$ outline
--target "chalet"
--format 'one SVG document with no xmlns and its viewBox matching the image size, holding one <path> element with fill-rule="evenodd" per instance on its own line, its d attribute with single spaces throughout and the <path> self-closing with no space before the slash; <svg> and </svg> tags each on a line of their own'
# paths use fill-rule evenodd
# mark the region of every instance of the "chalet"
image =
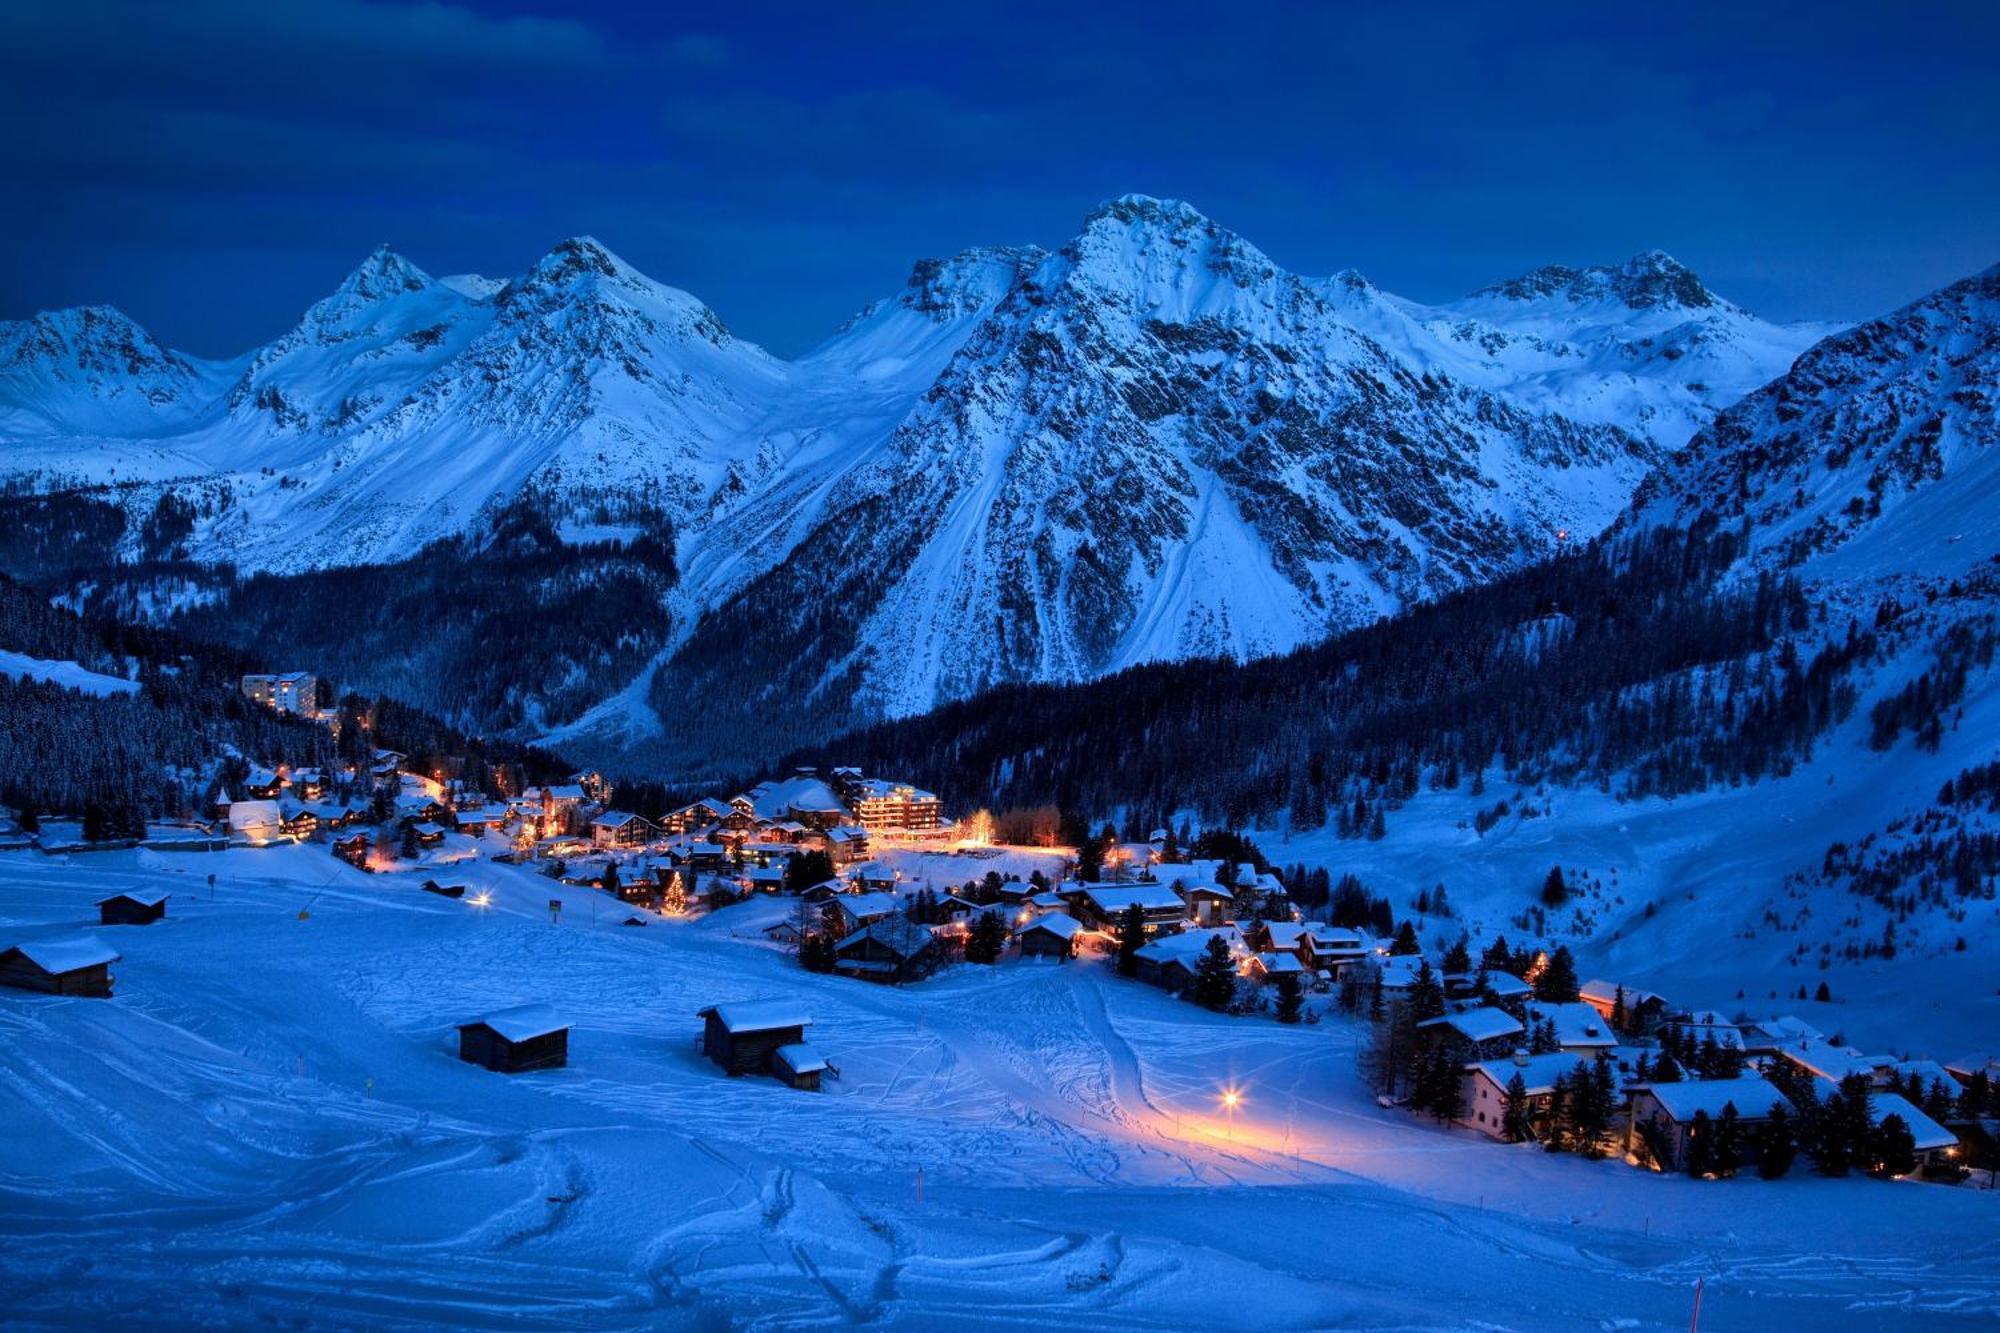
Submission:
<svg viewBox="0 0 2000 1333">
<path fill-rule="evenodd" d="M 1022 957 L 1054 957 L 1064 962 L 1074 955 L 1075 937 L 1082 931 L 1080 924 L 1068 916 L 1056 913 L 1049 913 L 1038 917 L 1019 927 L 1014 933 Z"/>
<path fill-rule="evenodd" d="M 1643 1035 L 1651 1034 L 1659 1027 L 1667 1012 L 1667 1001 L 1661 996 L 1652 992 L 1595 979 L 1582 984 L 1579 999 L 1597 1011 L 1607 1026 L 1616 1026 L 1618 1030 Z M 1623 1012 L 1622 1025 L 1614 1023 L 1614 1015 L 1622 1006 Z"/>
<path fill-rule="evenodd" d="M 1242 959 L 1246 951 L 1240 933 L 1234 926 L 1218 928 L 1198 928 L 1175 934 L 1160 936 L 1140 948 L 1135 956 L 1136 976 L 1140 980 L 1175 993 L 1181 992 L 1192 984 L 1200 957 L 1206 951 L 1210 938 L 1221 937 L 1229 947 L 1233 961 Z"/>
<path fill-rule="evenodd" d="M 1463 1042 L 1473 1060 L 1492 1060 L 1511 1051 L 1524 1032 L 1522 1023 L 1506 1011 L 1492 1007 L 1479 1007 L 1456 1013 L 1450 1013 L 1417 1023 L 1419 1039 L 1435 1042 L 1455 1038 Z"/>
<path fill-rule="evenodd" d="M 320 822 L 313 806 L 286 794 L 278 799 L 283 832 L 288 836 L 295 839 L 311 838 L 318 830 Z"/>
<path fill-rule="evenodd" d="M 365 868 L 368 859 L 370 847 L 370 835 L 364 831 L 340 834 L 331 840 L 330 847 L 333 855 L 358 868 Z"/>
<path fill-rule="evenodd" d="M 480 811 L 467 811 L 461 808 L 457 813 L 457 829 L 460 833 L 474 837 L 482 836 L 496 826 L 500 817 L 496 812 Z"/>
<path fill-rule="evenodd" d="M 363 821 L 367 811 L 337 802 L 321 800 L 303 802 L 300 808 L 312 816 L 319 830 L 338 830 Z"/>
<path fill-rule="evenodd" d="M 892 890 L 900 880 L 897 872 L 879 863 L 868 862 L 851 867 L 847 876 L 864 890 Z"/>
<path fill-rule="evenodd" d="M 1252 934 L 1251 941 L 1260 951 L 1289 954 L 1310 969 L 1313 962 L 1313 943 L 1309 927 L 1303 923 L 1266 921 L 1258 924 Z"/>
<path fill-rule="evenodd" d="M 1786 1046 L 1822 1039 L 1824 1034 L 1808 1023 L 1791 1015 L 1751 1021 L 1741 1027 L 1745 1051 L 1752 1055 L 1775 1055 Z"/>
<path fill-rule="evenodd" d="M 1462 1100 L 1463 1110 L 1457 1122 L 1499 1140 L 1507 1137 L 1505 1118 L 1508 1089 L 1514 1076 L 1522 1078 L 1526 1100 L 1525 1108 L 1529 1138 L 1539 1139 L 1547 1130 L 1553 1094 L 1558 1080 L 1587 1067 L 1584 1060 L 1569 1052 L 1556 1052 L 1533 1057 L 1519 1050 L 1512 1057 L 1471 1063 L 1464 1070 Z"/>
<path fill-rule="evenodd" d="M 640 847 L 653 840 L 657 833 L 655 826 L 641 816 L 633 812 L 615 811 L 598 815 L 591 821 L 590 832 L 593 844 L 600 847 L 615 848 Z"/>
<path fill-rule="evenodd" d="M 1233 915 L 1234 897 L 1230 892 L 1212 884 L 1177 885 L 1186 909 L 1186 915 L 1195 925 L 1211 927 L 1228 924 Z"/>
<path fill-rule="evenodd" d="M 407 822 L 434 822 L 445 817 L 448 808 L 438 798 L 419 792 L 400 795 L 395 801 L 394 812 L 397 819 Z"/>
<path fill-rule="evenodd" d="M 146 925 L 164 918 L 169 894 L 157 891 L 126 891 L 99 901 L 100 920 L 102 925 Z"/>
<path fill-rule="evenodd" d="M 1027 901 L 1027 906 L 1039 914 L 1059 913 L 1070 914 L 1070 902 L 1061 895 L 1051 891 L 1045 891 L 1033 895 Z"/>
<path fill-rule="evenodd" d="M 1604 1055 L 1619 1044 L 1619 1039 L 1594 1006 L 1579 1001 L 1564 1003 L 1534 1002 L 1526 1006 L 1525 1017 L 1528 1024 L 1553 1023 L 1557 1042 L 1562 1050 L 1581 1054 Z"/>
<path fill-rule="evenodd" d="M 835 906 L 841 917 L 844 929 L 850 932 L 880 922 L 901 912 L 904 905 L 901 896 L 889 893 L 866 893 L 862 894 L 844 894 L 834 899 Z"/>
<path fill-rule="evenodd" d="M 762 932 L 765 937 L 777 943 L 795 948 L 803 942 L 807 932 L 797 921 L 786 919 L 765 927 Z"/>
<path fill-rule="evenodd" d="M 847 894 L 847 884 L 840 880 L 827 880 L 808 887 L 801 891 L 800 898 L 807 903 L 824 904 Z"/>
<path fill-rule="evenodd" d="M 116 950 L 88 935 L 19 944 L 0 952 L 0 985 L 55 995 L 104 998 L 111 996 L 114 980 L 109 971 L 110 964 L 121 959 Z"/>
<path fill-rule="evenodd" d="M 1368 944 L 1359 931 L 1332 926 L 1319 922 L 1307 922 L 1306 933 L 1311 945 L 1311 965 L 1319 969 L 1338 973 L 1345 968 L 1363 960 L 1369 956 Z"/>
<path fill-rule="evenodd" d="M 530 1004 L 507 1009 L 458 1026 L 461 1060 L 499 1072 L 512 1074 L 567 1065 L 569 1024 L 552 1007 L 541 1004 Z"/>
<path fill-rule="evenodd" d="M 434 847 L 441 844 L 447 831 L 442 825 L 427 820 L 411 822 L 409 826 L 419 845 L 426 847 Z"/>
<path fill-rule="evenodd" d="M 286 840 L 283 815 L 276 800 L 245 800 L 232 802 L 228 812 L 229 827 L 232 838 L 254 846 L 261 846 Z"/>
<path fill-rule="evenodd" d="M 694 802 L 670 813 L 663 819 L 664 832 L 675 836 L 693 833 L 711 826 L 718 822 L 726 812 L 726 808 L 719 802 L 703 799 Z"/>
<path fill-rule="evenodd" d="M 1490 969 L 1486 975 L 1485 991 L 1493 1003 L 1519 1016 L 1525 1009 L 1525 1005 L 1532 1000 L 1534 992 L 1530 984 L 1510 973 Z"/>
<path fill-rule="evenodd" d="M 869 853 L 869 831 L 860 825 L 842 824 L 826 831 L 827 849 L 836 865 L 848 864 L 866 857 Z"/>
<path fill-rule="evenodd" d="M 843 938 L 835 946 L 837 972 L 870 980 L 898 983 L 922 978 L 934 970 L 939 960 L 938 942 L 928 929 L 895 915 L 876 922 Z"/>
<path fill-rule="evenodd" d="M 1953 1060 L 1945 1061 L 1944 1068 L 1961 1085 L 1971 1083 L 1976 1075 L 1984 1073 L 1990 1083 L 2000 1083 L 2000 1056 L 1990 1052 L 1974 1052 Z"/>
<path fill-rule="evenodd" d="M 254 800 L 276 800 L 283 787 L 283 778 L 276 770 L 254 765 L 243 779 L 243 787 L 247 797 Z"/>
<path fill-rule="evenodd" d="M 290 771 L 287 775 L 287 781 L 294 795 L 305 801 L 317 801 L 323 798 L 327 789 L 327 783 L 321 771 L 315 768 L 298 768 Z"/>
<path fill-rule="evenodd" d="M 776 865 L 754 866 L 744 871 L 743 878 L 746 888 L 752 891 L 776 894 L 784 889 L 786 877 L 786 872 L 783 866 Z"/>
<path fill-rule="evenodd" d="M 1750 1126 L 1768 1120 L 1775 1107 L 1791 1108 L 1783 1093 L 1760 1076 L 1751 1075 L 1734 1079 L 1645 1084 L 1633 1089 L 1626 1152 L 1667 1171 L 1684 1171 L 1698 1114 L 1711 1123 L 1721 1116 L 1726 1106 L 1734 1106 L 1741 1125 Z"/>
<path fill-rule="evenodd" d="M 1187 920 L 1187 904 L 1167 885 L 1119 886 L 1100 884 L 1082 885 L 1077 904 L 1082 922 L 1093 929 L 1115 933 L 1127 909 L 1136 904 L 1142 912 L 1148 935 L 1181 926 Z"/>
<path fill-rule="evenodd" d="M 578 832 L 587 795 L 580 785 L 545 786 L 541 791 L 544 822 L 553 830 L 564 833 Z"/>
<path fill-rule="evenodd" d="M 1390 955 L 1380 960 L 1375 969 L 1375 979 L 1386 1003 L 1395 1004 L 1405 1001 L 1419 974 L 1425 961 L 1421 954 Z"/>
<path fill-rule="evenodd" d="M 719 842 L 695 842 L 685 846 L 680 853 L 681 859 L 691 868 L 699 870 L 718 870 L 724 868 L 729 862 L 729 849 Z"/>
<path fill-rule="evenodd" d="M 1803 1071 L 1830 1084 L 1838 1084 L 1851 1075 L 1861 1075 L 1873 1086 L 1883 1086 L 1896 1063 L 1890 1056 L 1868 1056 L 1856 1048 L 1837 1044 L 1821 1037 L 1811 1037 L 1780 1045 L 1775 1054 Z"/>
<path fill-rule="evenodd" d="M 704 1008 L 697 1013 L 704 1021 L 702 1052 L 732 1076 L 770 1072 L 779 1049 L 804 1046 L 804 1029 L 812 1025 L 813 1019 L 797 1004 L 780 1000 L 726 1002 Z"/>
<path fill-rule="evenodd" d="M 1291 975 L 1305 981 L 1315 976 L 1313 971 L 1300 961 L 1296 954 L 1288 952 L 1266 952 L 1252 955 L 1247 964 L 1249 975 L 1258 980 L 1273 981 L 1284 975 Z"/>
<path fill-rule="evenodd" d="M 1912 1133 L 1919 1171 L 1934 1170 L 1948 1166 L 1959 1145 L 1958 1137 L 1901 1095 L 1887 1092 L 1874 1092 L 1869 1095 L 1869 1113 L 1872 1124 L 1878 1127 L 1890 1116 L 1900 1117 Z"/>
</svg>

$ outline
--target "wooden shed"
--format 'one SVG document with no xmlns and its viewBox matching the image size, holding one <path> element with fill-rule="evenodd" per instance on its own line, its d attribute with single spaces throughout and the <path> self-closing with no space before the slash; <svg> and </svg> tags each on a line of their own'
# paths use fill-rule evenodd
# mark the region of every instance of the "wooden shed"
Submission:
<svg viewBox="0 0 2000 1333">
<path fill-rule="evenodd" d="M 704 1018 L 703 1053 L 732 1075 L 764 1073 L 772 1067 L 776 1052 L 783 1047 L 804 1045 L 804 1031 L 813 1021 L 796 1003 L 778 1000 L 729 1002 L 702 1009 L 698 1015 Z"/>
<path fill-rule="evenodd" d="M 566 1066 L 570 1023 L 548 1005 L 531 1004 L 510 1008 L 458 1026 L 461 1059 L 505 1074 Z"/>
<path fill-rule="evenodd" d="M 109 972 L 110 964 L 120 960 L 119 952 L 89 935 L 20 944 L 0 952 L 0 985 L 57 995 L 104 998 L 112 994 L 113 979 Z"/>
<path fill-rule="evenodd" d="M 822 1076 L 831 1066 L 810 1044 L 795 1043 L 779 1047 L 772 1053 L 771 1072 L 789 1086 L 804 1090 L 819 1090 Z"/>
<path fill-rule="evenodd" d="M 157 891 L 126 891 L 98 902 L 101 925 L 146 925 L 164 918 L 169 894 Z"/>
</svg>

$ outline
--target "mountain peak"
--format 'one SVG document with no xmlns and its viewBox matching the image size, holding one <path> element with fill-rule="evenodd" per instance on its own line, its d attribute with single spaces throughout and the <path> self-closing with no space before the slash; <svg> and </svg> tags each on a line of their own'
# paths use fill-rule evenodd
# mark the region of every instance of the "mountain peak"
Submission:
<svg viewBox="0 0 2000 1333">
<path fill-rule="evenodd" d="M 378 245 L 346 278 L 339 287 L 339 293 L 368 301 L 386 299 L 403 293 L 421 291 L 430 285 L 431 278 L 384 242 Z"/>
<path fill-rule="evenodd" d="M 1185 314 L 1214 294 L 1217 280 L 1240 293 L 1260 288 L 1280 276 L 1277 266 L 1253 245 L 1183 201 L 1128 194 L 1100 205 L 1087 216 L 1081 233 L 1062 250 L 1080 280 L 1095 288 L 1125 292 L 1165 311 Z"/>
<path fill-rule="evenodd" d="M 1479 290 L 1472 295 L 1527 302 L 1555 299 L 1580 304 L 1610 300 L 1636 310 L 1659 308 L 1703 309 L 1719 304 L 1696 274 L 1663 250 L 1653 249 L 1638 253 L 1617 266 L 1599 265 L 1580 268 L 1561 264 L 1546 265 L 1514 279 Z"/>
<path fill-rule="evenodd" d="M 560 241 L 539 259 L 529 277 L 530 282 L 547 285 L 564 285 L 593 278 L 610 278 L 628 282 L 646 282 L 642 275 L 592 236 L 580 235 Z"/>
</svg>

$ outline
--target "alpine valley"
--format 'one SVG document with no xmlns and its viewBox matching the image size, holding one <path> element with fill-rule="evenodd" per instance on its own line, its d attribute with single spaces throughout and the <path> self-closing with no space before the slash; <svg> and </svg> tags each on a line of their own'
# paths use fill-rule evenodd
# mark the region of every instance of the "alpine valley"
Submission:
<svg viewBox="0 0 2000 1333">
<path fill-rule="evenodd" d="M 1659 251 L 1609 267 L 1547 267 L 1438 307 L 1395 298 L 1356 274 L 1302 278 L 1185 204 L 1129 195 L 1098 208 L 1060 251 L 995 247 L 917 263 L 904 289 L 866 308 L 812 353 L 787 362 L 737 338 L 699 299 L 645 277 L 588 237 L 562 242 L 512 280 L 430 276 L 385 246 L 272 343 L 222 362 L 175 353 L 109 307 L 55 311 L 0 328 L 0 568 L 78 607 L 155 621 L 400 697 L 466 728 L 551 742 L 576 759 L 692 779 L 753 768 L 777 752 L 1017 683 L 1089 681 L 1142 663 L 1281 655 L 1590 544 L 1646 489 L 1648 514 L 1694 508 L 1751 484 L 1748 470 L 1804 466 L 1810 441 L 1764 446 L 1790 399 L 1716 416 L 1782 374 L 1831 328 L 1770 324 L 1724 299 Z M 1862 520 L 1807 496 L 1772 527 L 1822 545 Z M 1828 344 L 1808 356 L 1819 398 L 1847 396 Z"/>
</svg>

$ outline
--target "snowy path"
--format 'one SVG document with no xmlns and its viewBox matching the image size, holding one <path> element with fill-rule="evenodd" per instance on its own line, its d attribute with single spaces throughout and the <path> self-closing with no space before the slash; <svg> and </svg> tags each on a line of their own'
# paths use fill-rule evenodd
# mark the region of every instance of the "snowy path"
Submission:
<svg viewBox="0 0 2000 1333">
<path fill-rule="evenodd" d="M 778 904 L 748 904 L 704 921 L 626 930 L 596 896 L 490 863 L 454 875 L 494 893 L 487 911 L 420 893 L 412 876 L 362 876 L 306 848 L 210 855 L 0 856 L 0 932 L 11 938 L 74 930 L 111 888 L 145 884 L 173 893 L 166 923 L 100 931 L 125 953 L 113 1002 L 0 994 L 0 1294 L 10 1327 L 285 1323 L 303 1326 L 1128 1328 L 1256 1323 L 1271 1328 L 1683 1329 L 1693 1280 L 1708 1282 L 1705 1329 L 1988 1328 L 2000 1314 L 2000 1195 L 1861 1181 L 1700 1184 L 1486 1143 L 1378 1109 L 1353 1073 L 1357 1033 L 1338 1021 L 1296 1028 L 1204 1015 L 1091 962 L 965 967 L 903 991 L 808 975 L 755 937 Z M 843 1076 L 817 1097 L 718 1073 L 693 1047 L 699 1006 L 774 993 L 799 998 Z M 557 1003 L 576 1021 L 570 1068 L 508 1080 L 455 1060 L 452 1024 L 527 998 Z M 1245 1095 L 1232 1125 L 1215 1102 L 1224 1084 Z"/>
</svg>

